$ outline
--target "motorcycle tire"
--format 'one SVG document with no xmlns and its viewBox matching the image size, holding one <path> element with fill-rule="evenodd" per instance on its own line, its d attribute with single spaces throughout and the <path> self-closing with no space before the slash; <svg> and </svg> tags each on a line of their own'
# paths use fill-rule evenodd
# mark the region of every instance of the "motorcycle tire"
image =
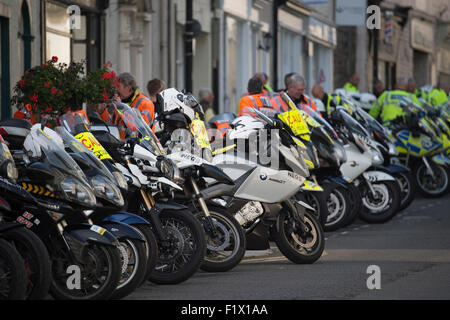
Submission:
<svg viewBox="0 0 450 320">
<path fill-rule="evenodd" d="M 430 163 L 430 166 L 435 174 L 438 174 L 440 179 L 439 184 L 440 184 L 437 189 L 429 189 L 430 184 L 429 184 L 432 178 L 427 174 L 427 170 L 425 164 L 421 161 L 415 168 L 412 172 L 414 172 L 414 178 L 418 189 L 420 193 L 426 197 L 433 198 L 439 197 L 447 193 L 450 187 L 450 177 L 449 170 L 445 167 L 434 163 Z"/>
<path fill-rule="evenodd" d="M 52 297 L 58 300 L 105 300 L 109 299 L 117 288 L 121 275 L 121 255 L 118 248 L 114 246 L 95 243 L 85 246 L 85 260 L 88 264 L 79 265 L 81 272 L 80 289 L 74 286 L 68 286 L 77 282 L 72 282 L 74 274 L 67 273 L 69 267 L 73 265 L 67 251 L 60 251 L 58 256 L 51 257 L 53 262 L 52 269 L 52 279 L 50 289 L 50 293 Z M 103 281 L 99 284 L 87 283 L 95 276 Z M 105 270 L 107 274 L 100 274 Z M 92 292 L 85 292 L 90 289 Z M 92 268 L 97 265 L 96 269 Z"/>
<path fill-rule="evenodd" d="M 344 227 L 351 225 L 358 217 L 359 211 L 361 210 L 362 204 L 362 197 L 358 189 L 352 182 L 345 186 L 347 187 L 346 194 L 349 201 L 350 210 L 348 215 L 343 224 L 343 228 Z"/>
<path fill-rule="evenodd" d="M 185 281 L 191 277 L 199 268 L 203 260 L 206 253 L 206 241 L 205 234 L 203 227 L 200 223 L 189 210 L 164 210 L 159 216 L 162 225 L 169 237 L 168 241 L 158 241 L 158 256 L 157 263 L 148 280 L 157 284 L 177 284 Z"/>
<path fill-rule="evenodd" d="M 328 214 L 327 219 L 323 228 L 325 232 L 331 232 L 344 227 L 347 218 L 351 210 L 351 208 L 349 204 L 350 202 L 347 195 L 347 190 L 341 186 L 337 185 L 330 188 L 327 199 Z"/>
<path fill-rule="evenodd" d="M 307 234 L 307 238 L 303 239 L 300 235 L 297 224 L 295 223 L 291 213 L 287 210 L 283 210 L 279 215 L 276 226 L 272 228 L 271 232 L 278 248 L 283 255 L 291 261 L 297 264 L 311 264 L 318 260 L 322 255 L 325 243 L 324 234 L 320 224 L 313 214 L 308 211 L 305 212 L 305 223 L 309 230 Z"/>
<path fill-rule="evenodd" d="M 144 242 L 134 239 L 118 239 L 120 247 L 122 266 L 121 272 L 122 270 L 121 278 L 118 285 L 111 298 L 112 299 L 122 299 L 137 289 L 143 282 L 145 278 L 147 270 L 147 254 Z"/>
<path fill-rule="evenodd" d="M 327 203 L 328 191 L 325 185 L 324 187 L 323 185 L 324 191 L 320 192 L 311 192 L 305 191 L 297 193 L 294 197 L 298 200 L 303 201 L 315 209 L 314 214 L 323 228 L 324 228 L 328 215 L 328 207 Z"/>
<path fill-rule="evenodd" d="M 158 257 L 158 246 L 157 239 L 154 233 L 149 225 L 138 224 L 132 226 L 137 229 L 145 238 L 145 245 L 147 260 L 147 269 L 143 281 L 141 285 L 146 282 L 156 265 Z"/>
<path fill-rule="evenodd" d="M 26 292 L 27 286 L 26 287 L 27 275 L 25 267 L 25 263 L 21 256 L 7 241 L 0 239 L 0 300 L 24 300 L 26 297 Z"/>
<path fill-rule="evenodd" d="M 369 223 L 383 223 L 393 218 L 399 209 L 401 200 L 400 189 L 397 181 L 379 181 L 371 184 L 377 194 L 382 197 L 378 199 L 374 199 L 370 191 L 366 190 L 363 194 L 362 201 L 363 205 L 359 213 L 359 217 L 363 220 Z M 380 211 L 380 203 L 383 209 Z"/>
<path fill-rule="evenodd" d="M 213 239 L 206 232 L 206 238 L 207 250 L 203 262 L 200 267 L 201 270 L 209 272 L 224 272 L 230 270 L 240 263 L 244 256 L 246 248 L 246 237 L 243 229 L 235 218 L 226 210 L 217 206 L 212 205 L 208 205 L 209 212 L 214 222 L 214 224 L 219 235 Z M 202 211 L 200 214 L 196 214 L 197 218 L 202 222 L 204 221 L 204 216 Z"/>
<path fill-rule="evenodd" d="M 24 265 L 27 273 L 27 281 L 26 300 L 40 300 L 44 299 L 48 296 L 51 279 L 51 261 L 47 250 L 43 242 L 36 234 L 29 230 L 24 228 L 16 228 L 9 230 L 2 235 L 5 240 L 9 241 L 22 257 L 25 263 Z"/>
<path fill-rule="evenodd" d="M 399 210 L 407 209 L 414 199 L 416 195 L 416 188 L 417 190 L 416 182 L 413 177 L 411 173 L 407 172 L 400 172 L 395 174 L 394 175 L 394 176 L 399 184 L 400 185 L 401 195 L 401 202 Z"/>
</svg>

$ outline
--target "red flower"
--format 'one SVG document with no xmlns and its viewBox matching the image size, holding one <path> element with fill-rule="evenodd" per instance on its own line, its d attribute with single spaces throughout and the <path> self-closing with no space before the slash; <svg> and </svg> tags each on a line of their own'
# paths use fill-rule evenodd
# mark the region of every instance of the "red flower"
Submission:
<svg viewBox="0 0 450 320">
<path fill-rule="evenodd" d="M 45 113 L 51 113 L 53 109 L 50 107 L 49 107 L 45 109 Z"/>
<path fill-rule="evenodd" d="M 51 86 L 50 82 L 46 82 L 48 83 L 44 83 L 44 87 L 50 88 Z"/>
<path fill-rule="evenodd" d="M 119 83 L 117 79 L 115 82 L 114 80 L 114 86 L 117 87 L 119 86 Z"/>
<path fill-rule="evenodd" d="M 38 94 L 34 94 L 33 96 L 29 98 L 31 102 L 37 103 L 39 97 Z"/>
<path fill-rule="evenodd" d="M 54 62 L 58 62 L 58 57 L 54 56 L 52 58 L 53 63 Z"/>
<path fill-rule="evenodd" d="M 112 66 L 112 64 L 109 60 L 105 65 L 106 67 L 111 68 Z"/>
<path fill-rule="evenodd" d="M 60 90 L 58 90 L 58 96 L 62 94 L 62 91 Z"/>
<path fill-rule="evenodd" d="M 116 79 L 117 76 L 115 72 L 113 70 L 111 73 L 111 77 L 112 79 Z"/>
<path fill-rule="evenodd" d="M 106 80 L 111 79 L 111 74 L 107 72 L 105 72 L 102 77 L 101 80 Z"/>
<path fill-rule="evenodd" d="M 24 87 L 26 83 L 25 80 L 20 80 L 18 83 L 18 84 L 20 87 Z"/>
<path fill-rule="evenodd" d="M 51 93 L 54 95 L 58 93 L 58 90 L 57 89 L 53 87 L 51 90 Z"/>
</svg>

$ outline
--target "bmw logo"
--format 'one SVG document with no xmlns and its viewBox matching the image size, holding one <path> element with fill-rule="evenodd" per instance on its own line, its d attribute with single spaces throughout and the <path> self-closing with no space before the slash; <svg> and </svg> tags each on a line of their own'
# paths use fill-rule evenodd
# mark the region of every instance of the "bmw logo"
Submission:
<svg viewBox="0 0 450 320">
<path fill-rule="evenodd" d="M 263 174 L 261 174 L 260 177 L 260 179 L 264 181 L 265 180 L 267 179 L 267 175 Z"/>
</svg>

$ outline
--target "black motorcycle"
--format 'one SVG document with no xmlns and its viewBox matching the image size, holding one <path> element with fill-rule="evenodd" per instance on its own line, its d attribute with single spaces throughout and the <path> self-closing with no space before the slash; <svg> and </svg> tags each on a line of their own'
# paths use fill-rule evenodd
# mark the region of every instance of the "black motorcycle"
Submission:
<svg viewBox="0 0 450 320">
<path fill-rule="evenodd" d="M 11 216 L 20 223 L 24 224 L 41 238 L 47 249 L 52 263 L 50 293 L 55 299 L 65 299 L 86 300 L 110 298 L 118 286 L 121 275 L 121 257 L 118 239 L 105 228 L 88 222 L 89 212 L 96 208 L 96 197 L 80 167 L 54 140 L 59 136 L 53 131 L 39 124 L 27 129 L 26 139 L 22 142 L 23 150 L 12 150 L 19 170 L 18 182 L 23 188 L 11 183 L 5 189 L 6 195 L 11 206 Z M 20 139 L 16 136 L 10 140 L 20 145 Z M 3 122 L 2 127 L 8 126 Z M 4 137 L 8 141 L 8 134 Z"/>
</svg>

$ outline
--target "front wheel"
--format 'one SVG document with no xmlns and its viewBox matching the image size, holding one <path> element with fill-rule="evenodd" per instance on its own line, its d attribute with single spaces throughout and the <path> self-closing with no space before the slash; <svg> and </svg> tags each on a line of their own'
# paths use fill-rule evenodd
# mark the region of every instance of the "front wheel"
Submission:
<svg viewBox="0 0 450 320">
<path fill-rule="evenodd" d="M 42 240 L 33 232 L 28 229 L 22 228 L 14 228 L 4 233 L 3 237 L 10 242 L 22 257 L 25 263 L 25 267 L 27 274 L 27 287 L 26 298 L 29 300 L 38 300 L 45 299 L 48 294 L 51 280 L 51 264 L 48 252 Z"/>
<path fill-rule="evenodd" d="M 147 267 L 147 257 L 146 248 L 144 242 L 134 239 L 118 239 L 119 243 L 119 250 L 121 253 L 121 258 L 122 266 L 121 270 L 122 274 L 118 285 L 111 299 L 120 299 L 130 294 L 131 293 L 142 284 L 146 275 Z"/>
<path fill-rule="evenodd" d="M 365 221 L 371 223 L 382 223 L 391 219 L 397 212 L 400 206 L 401 198 L 400 187 L 396 181 L 379 181 L 371 184 L 375 193 L 372 193 L 370 189 L 366 186 L 362 193 L 363 195 L 362 201 L 363 205 L 359 215 L 360 218 Z"/>
<path fill-rule="evenodd" d="M 311 264 L 318 260 L 322 255 L 325 242 L 323 230 L 315 217 L 310 212 L 305 212 L 304 221 L 306 227 L 306 231 L 301 231 L 301 227 L 298 222 L 294 219 L 293 213 L 286 210 L 283 210 L 278 218 L 276 228 L 272 230 L 273 237 L 277 246 L 282 253 L 286 257 L 291 261 L 297 264 Z"/>
<path fill-rule="evenodd" d="M 324 231 L 329 232 L 334 231 L 344 226 L 351 209 L 347 195 L 347 190 L 343 187 L 338 185 L 338 186 L 332 188 L 328 194 L 327 199 L 328 215 L 324 227 Z"/>
<path fill-rule="evenodd" d="M 6 241 L 0 238 L 0 300 L 24 300 L 26 296 L 26 288 L 27 274 L 25 268 L 25 264 L 20 254 Z"/>
<path fill-rule="evenodd" d="M 200 268 L 205 271 L 210 272 L 224 272 L 232 269 L 241 261 L 245 253 L 246 245 L 246 239 L 244 231 L 236 219 L 226 210 L 216 206 L 208 205 L 208 208 L 217 233 L 216 236 L 209 235 L 206 231 L 206 236 L 207 248 L 205 258 Z M 197 215 L 201 222 L 206 223 L 204 214 L 202 212 Z"/>
<path fill-rule="evenodd" d="M 65 248 L 60 250 L 56 255 L 52 256 L 52 280 L 50 290 L 51 295 L 56 299 L 63 300 L 102 300 L 109 299 L 117 287 L 121 276 L 121 255 L 118 248 L 114 246 L 93 243 L 86 246 L 83 253 L 82 262 L 77 262 L 75 265 L 69 253 Z"/>
<path fill-rule="evenodd" d="M 155 269 L 150 273 L 149 281 L 159 284 L 177 284 L 187 280 L 197 271 L 204 258 L 206 251 L 206 245 L 205 234 L 200 223 L 189 210 L 165 210 L 159 216 L 163 229 L 167 235 L 167 239 L 158 242 L 158 257 Z"/>
<path fill-rule="evenodd" d="M 394 175 L 394 176 L 399 184 L 401 191 L 401 202 L 399 210 L 402 210 L 408 207 L 414 199 L 415 197 L 416 187 L 416 183 L 411 173 L 407 172 L 400 172 L 395 174 Z"/>
<path fill-rule="evenodd" d="M 295 195 L 295 199 L 305 202 L 315 209 L 314 215 L 320 223 L 322 227 L 325 227 L 328 215 L 328 207 L 327 200 L 329 193 L 324 186 L 324 191 L 321 192 L 307 191 L 300 192 Z"/>
<path fill-rule="evenodd" d="M 415 174 L 415 179 L 417 183 L 418 190 L 426 197 L 439 197 L 446 193 L 450 186 L 449 175 L 449 171 L 444 167 L 440 165 L 434 163 L 430 163 L 430 167 L 434 174 L 430 174 L 430 173 L 426 165 L 422 162 L 416 167 Z"/>
</svg>

